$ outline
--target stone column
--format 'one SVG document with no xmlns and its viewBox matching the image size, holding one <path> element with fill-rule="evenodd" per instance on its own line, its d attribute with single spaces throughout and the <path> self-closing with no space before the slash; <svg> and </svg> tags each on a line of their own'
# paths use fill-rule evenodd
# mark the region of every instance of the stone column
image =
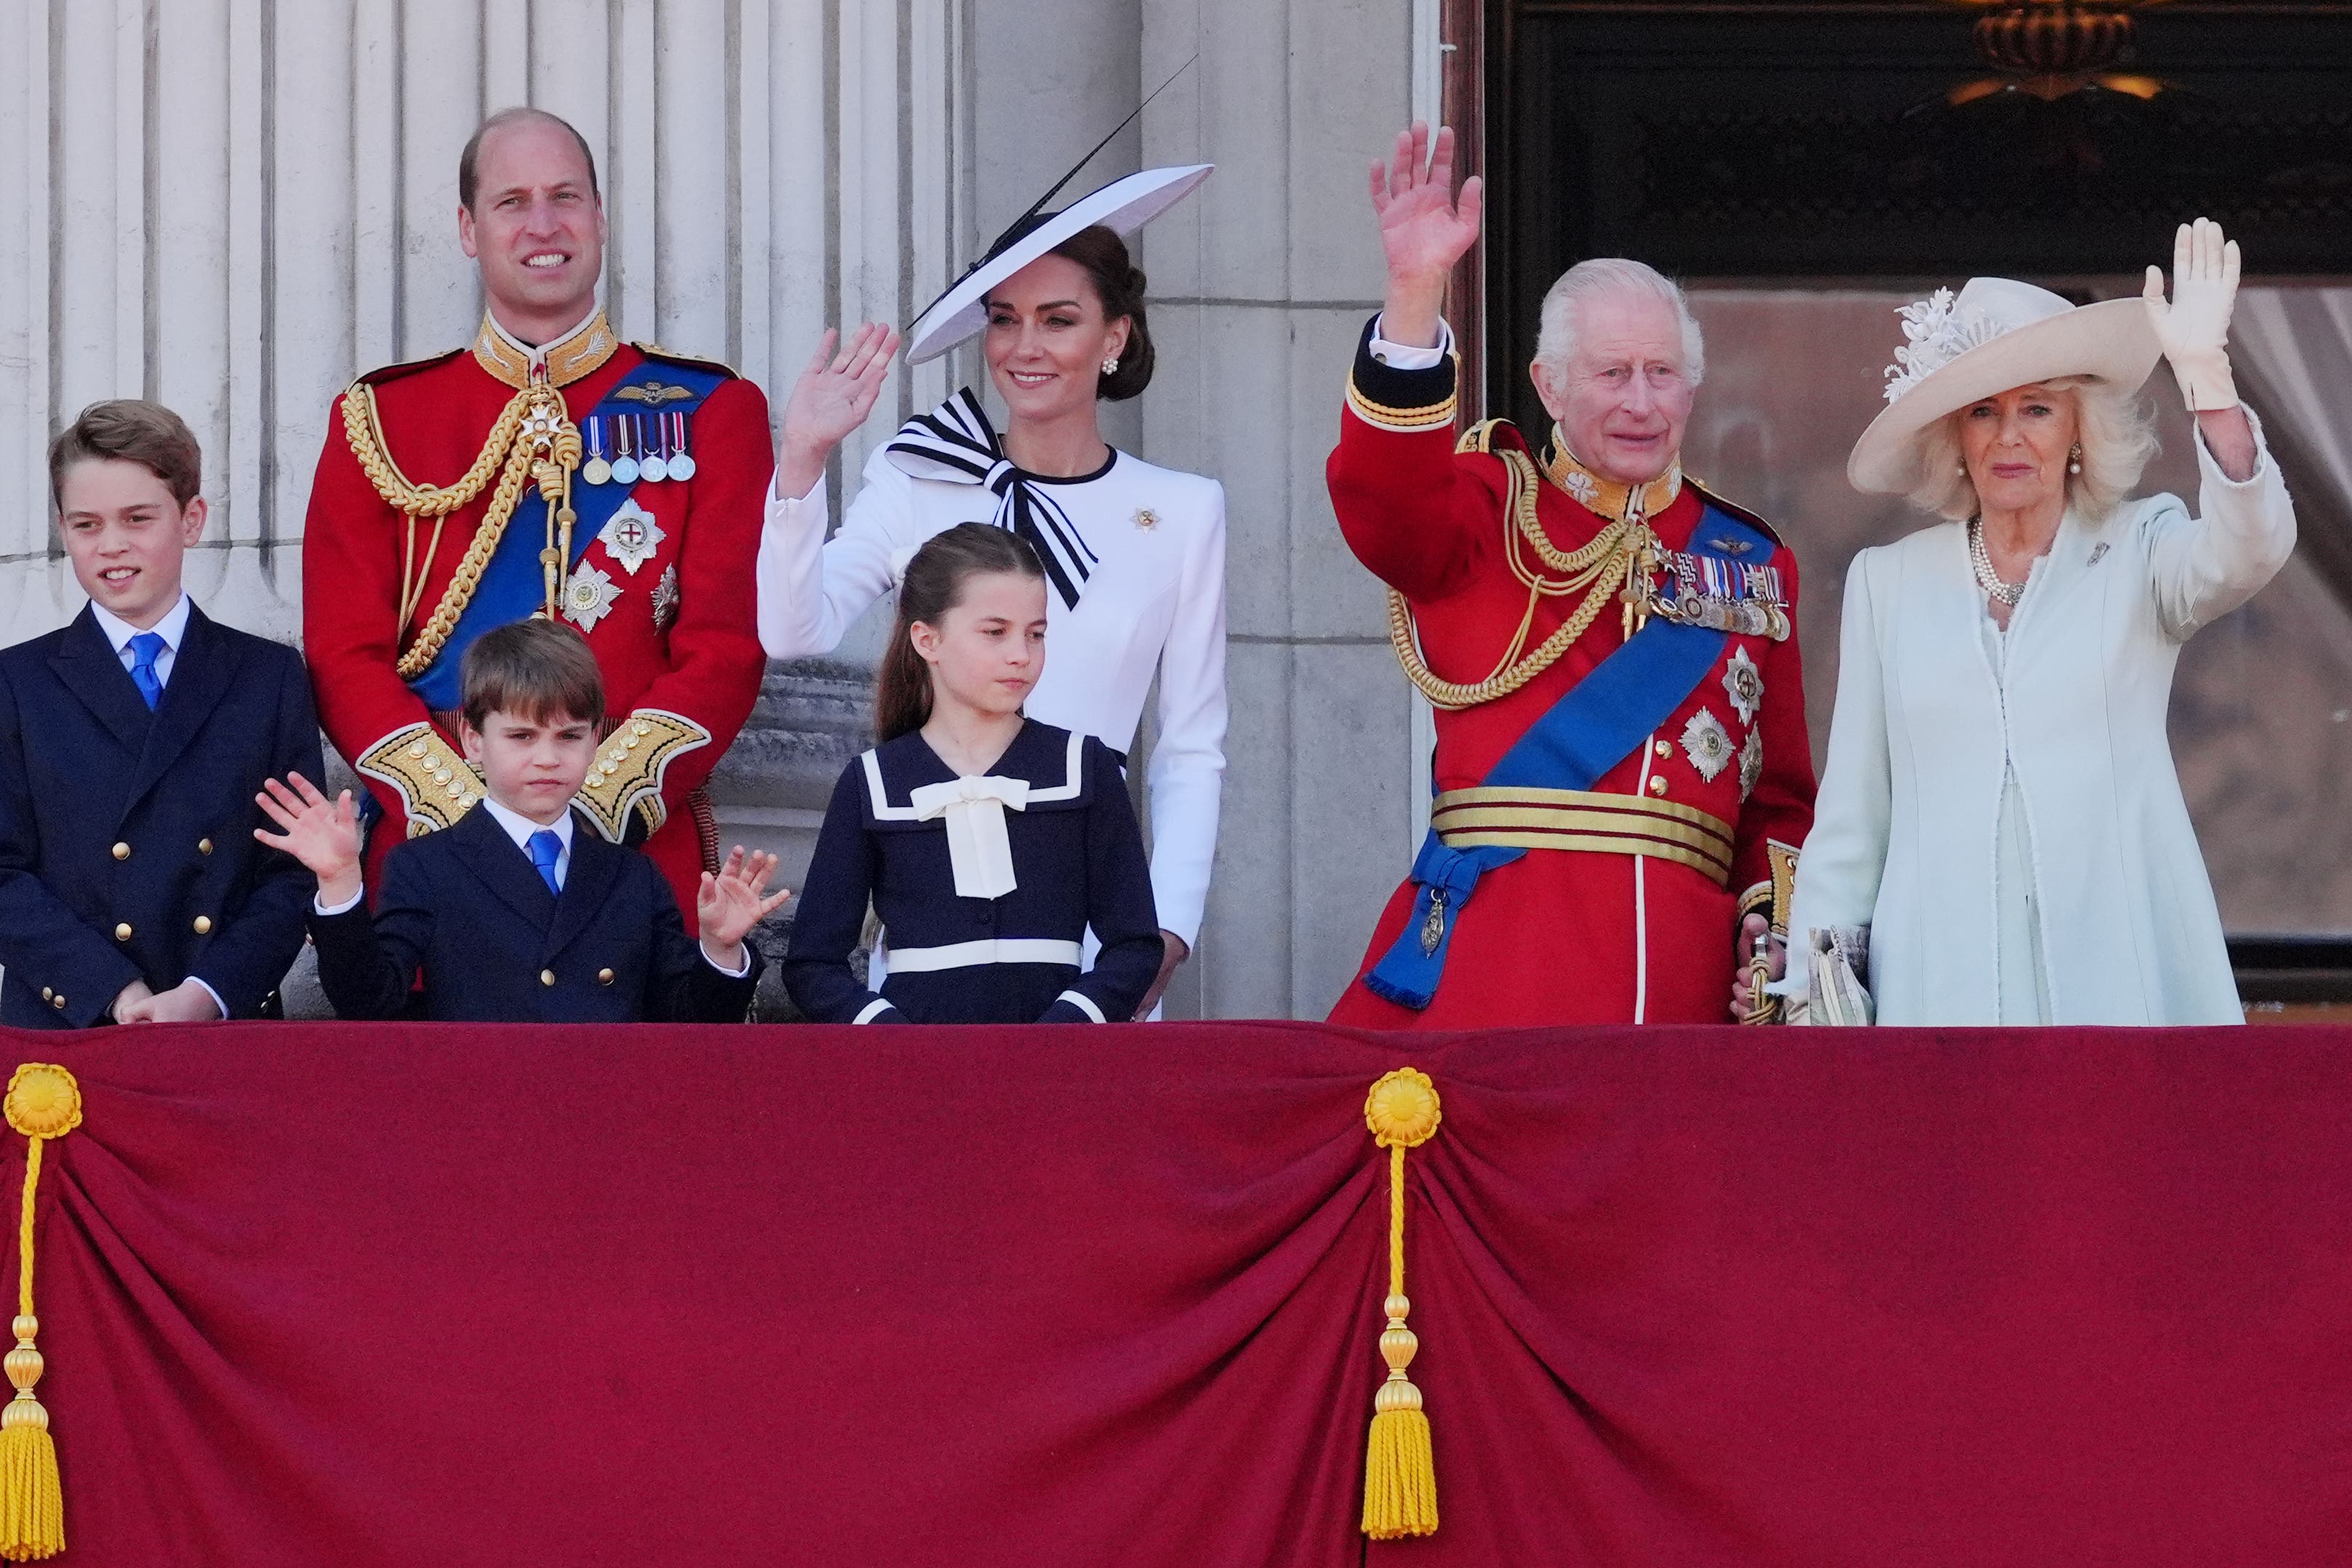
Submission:
<svg viewBox="0 0 2352 1568">
<path fill-rule="evenodd" d="M 1385 641 L 1380 585 L 1350 557 L 1338 531 L 1321 472 L 1337 431 L 1344 378 L 1362 321 L 1378 308 L 1384 271 L 1365 195 L 1365 168 L 1407 119 L 1412 89 L 1412 9 L 1390 0 L 1146 0 L 1143 78 L 1156 83 L 1197 51 L 1199 63 L 1146 114 L 1146 162 L 1214 161 L 1218 174 L 1145 237 L 1162 368 L 1143 403 L 1145 456 L 1222 479 L 1229 501 L 1229 679 L 1233 709 L 1221 844 L 1202 948 L 1171 1009 L 1214 1016 L 1321 1016 L 1350 979 L 1381 906 L 1405 866 L 1411 802 L 1410 702 Z"/>
</svg>

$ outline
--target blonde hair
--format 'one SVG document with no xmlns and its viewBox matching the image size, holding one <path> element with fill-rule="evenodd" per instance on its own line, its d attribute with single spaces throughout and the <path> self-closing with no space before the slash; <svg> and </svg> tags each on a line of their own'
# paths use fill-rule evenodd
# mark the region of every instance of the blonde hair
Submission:
<svg viewBox="0 0 2352 1568">
<path fill-rule="evenodd" d="M 2058 377 L 2038 384 L 2052 392 L 2074 395 L 2082 473 L 2067 476 L 2069 503 L 2091 521 L 2101 521 L 2131 494 L 2158 447 L 2152 413 L 2136 394 L 2093 376 Z M 1965 471 L 1960 424 L 1972 404 L 1938 419 L 1922 431 L 1916 445 L 1916 481 L 1906 499 L 1920 509 L 1951 520 L 1965 521 L 1978 514 L 1979 504 L 1974 483 Z"/>
</svg>

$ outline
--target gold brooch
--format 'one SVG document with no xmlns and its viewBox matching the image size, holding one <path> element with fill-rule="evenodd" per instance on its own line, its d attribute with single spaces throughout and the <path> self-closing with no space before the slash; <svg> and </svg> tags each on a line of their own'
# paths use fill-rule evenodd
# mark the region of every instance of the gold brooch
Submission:
<svg viewBox="0 0 2352 1568">
<path fill-rule="evenodd" d="M 1155 510 L 1149 508 L 1138 509 L 1133 515 L 1133 522 L 1139 529 L 1149 531 L 1156 527 L 1159 521 Z"/>
</svg>

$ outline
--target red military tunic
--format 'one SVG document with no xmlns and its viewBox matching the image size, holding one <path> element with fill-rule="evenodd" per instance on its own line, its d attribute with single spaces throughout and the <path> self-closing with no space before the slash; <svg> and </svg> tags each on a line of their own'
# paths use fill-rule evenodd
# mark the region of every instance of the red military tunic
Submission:
<svg viewBox="0 0 2352 1568">
<path fill-rule="evenodd" d="M 711 862 L 716 836 L 700 788 L 750 713 L 766 667 L 755 623 L 755 557 L 772 460 L 765 398 L 754 384 L 702 362 L 670 361 L 614 341 L 601 313 L 545 352 L 549 377 L 576 424 L 631 373 L 671 362 L 724 377 L 690 416 L 691 478 L 636 482 L 630 497 L 661 535 L 631 572 L 604 540 L 591 540 L 579 563 L 597 599 L 593 569 L 604 574 L 603 605 L 567 616 L 595 653 L 604 683 L 609 731 L 580 802 L 604 837 L 642 845 L 670 882 L 691 930 L 700 870 Z M 429 516 L 411 524 L 363 468 L 345 425 L 346 393 L 334 407 L 310 502 L 304 544 L 304 641 L 323 726 L 338 751 L 360 770 L 385 817 L 371 834 L 366 876 L 374 888 L 383 856 L 405 836 L 447 825 L 478 798 L 478 784 L 462 762 L 452 711 L 430 711 L 394 668 L 439 605 L 488 508 L 496 480 L 436 530 Z M 410 484 L 452 486 L 478 458 L 529 365 L 519 347 L 487 321 L 472 349 L 370 374 L 383 450 Z M 527 487 L 509 522 L 506 544 L 541 548 L 547 510 L 537 489 Z M 400 614 L 405 555 L 414 539 L 410 614 Z"/>
<path fill-rule="evenodd" d="M 1360 973 L 1331 1013 L 1331 1022 L 1360 1026 L 1444 1029 L 1587 1023 L 1726 1023 L 1740 912 L 1769 901 L 1770 841 L 1794 850 L 1810 828 L 1815 784 L 1806 731 L 1799 647 L 1788 637 L 1729 634 L 1715 665 L 1633 751 L 1587 786 L 1591 795 L 1622 797 L 1578 818 L 1588 825 L 1616 821 L 1697 846 L 1635 855 L 1600 847 L 1638 840 L 1586 832 L 1583 849 L 1537 848 L 1486 871 L 1455 910 L 1441 982 L 1423 1011 L 1382 998 L 1362 982 L 1415 916 L 1416 884 L 1405 881 L 1382 911 Z M 1506 552 L 1541 568 L 1511 514 L 1507 450 L 1525 454 L 1538 525 L 1555 552 L 1571 553 L 1623 514 L 1627 487 L 1609 484 L 1557 450 L 1534 455 L 1516 430 L 1499 421 L 1454 442 L 1453 365 L 1401 371 L 1372 360 L 1368 331 L 1327 475 L 1341 530 L 1357 557 L 1407 600 L 1428 669 L 1447 681 L 1476 683 L 1496 668 L 1528 610 L 1530 593 Z M 1624 641 L 1622 606 L 1613 597 L 1555 662 L 1512 693 L 1437 714 L 1433 782 L 1444 827 L 1449 792 L 1475 788 L 1533 723 Z M 1688 550 L 1702 519 L 1702 495 L 1675 471 L 1645 489 L 1651 527 L 1665 550 Z M 1522 648 L 1534 651 L 1580 607 L 1585 593 L 1539 597 Z M 1775 553 L 1792 626 L 1797 563 L 1785 548 Z M 1769 534 L 1757 521 L 1709 496 L 1704 500 Z"/>
</svg>

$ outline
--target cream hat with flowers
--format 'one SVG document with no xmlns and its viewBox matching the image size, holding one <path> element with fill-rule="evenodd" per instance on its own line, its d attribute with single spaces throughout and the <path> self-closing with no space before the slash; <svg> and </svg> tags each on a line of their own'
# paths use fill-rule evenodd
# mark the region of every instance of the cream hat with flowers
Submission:
<svg viewBox="0 0 2352 1568">
<path fill-rule="evenodd" d="M 1930 298 L 1900 309 L 1906 342 L 1886 372 L 1886 406 L 1866 429 L 1849 457 L 1848 478 L 1859 490 L 1906 493 L 1918 482 L 1916 447 L 1921 435 L 1941 418 L 2011 388 L 2076 376 L 2090 377 L 2130 393 L 2150 375 L 2161 351 L 2143 302 L 2137 296 L 2075 307 L 2048 289 L 2002 278 L 1970 279 L 1958 293 L 1938 289 Z"/>
</svg>

